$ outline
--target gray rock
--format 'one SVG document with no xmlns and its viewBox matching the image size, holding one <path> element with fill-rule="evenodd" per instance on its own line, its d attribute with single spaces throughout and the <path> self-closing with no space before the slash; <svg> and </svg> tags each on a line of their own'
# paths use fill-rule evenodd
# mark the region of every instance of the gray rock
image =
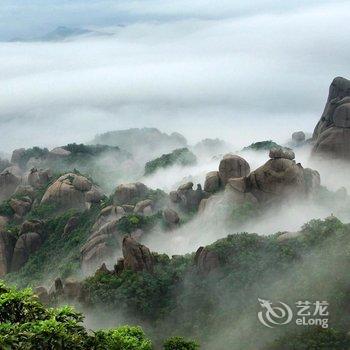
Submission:
<svg viewBox="0 0 350 350">
<path fill-rule="evenodd" d="M 212 171 L 208 173 L 207 173 L 204 186 L 204 191 L 208 192 L 209 193 L 214 193 L 220 190 L 221 184 L 220 176 L 218 171 Z"/>
<path fill-rule="evenodd" d="M 200 247 L 197 251 L 195 255 L 195 263 L 199 272 L 205 275 L 206 275 L 220 267 L 220 263 L 219 258 L 216 252 L 212 251 L 205 247 Z"/>
<path fill-rule="evenodd" d="M 230 154 L 226 154 L 223 158 L 220 163 L 219 168 L 219 174 L 221 182 L 224 187 L 230 178 L 237 178 L 247 176 L 250 172 L 250 167 L 247 161 L 241 157 L 236 155 Z"/>
<path fill-rule="evenodd" d="M 180 221 L 179 215 L 178 214 L 175 210 L 168 208 L 167 208 L 163 210 L 163 214 L 162 214 L 164 219 L 168 224 L 173 225 L 177 225 Z"/>
<path fill-rule="evenodd" d="M 276 159 L 280 158 L 292 160 L 295 158 L 295 154 L 292 149 L 279 147 L 277 148 L 272 148 L 269 153 L 269 157 L 272 159 Z"/>
<path fill-rule="evenodd" d="M 32 254 L 39 249 L 42 243 L 42 240 L 39 234 L 34 232 L 30 232 L 24 234 L 19 237 L 17 241 L 14 249 L 12 261 L 11 266 L 11 271 L 17 271 L 26 263 L 30 256 Z"/>
<path fill-rule="evenodd" d="M 4 276 L 10 271 L 13 252 L 16 243 L 16 239 L 13 234 L 12 234 L 8 232 L 1 232 L 0 230 L 0 277 Z"/>
<path fill-rule="evenodd" d="M 302 131 L 297 131 L 299 132 L 294 132 L 292 135 L 292 140 L 297 143 L 300 143 L 305 141 L 306 137 L 305 133 Z"/>
<path fill-rule="evenodd" d="M 136 272 L 139 271 L 145 271 L 152 272 L 154 265 L 154 260 L 152 255 L 149 249 L 145 246 L 139 243 L 131 237 L 124 237 L 123 242 L 123 248 L 122 248 L 124 259 L 124 268 L 129 269 Z"/>
</svg>

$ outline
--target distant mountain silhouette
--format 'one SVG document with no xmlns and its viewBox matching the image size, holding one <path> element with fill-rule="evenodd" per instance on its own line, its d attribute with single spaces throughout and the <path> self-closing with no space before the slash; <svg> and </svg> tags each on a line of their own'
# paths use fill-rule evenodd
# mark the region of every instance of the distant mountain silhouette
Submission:
<svg viewBox="0 0 350 350">
<path fill-rule="evenodd" d="M 14 38 L 9 41 L 14 42 L 21 42 L 42 41 L 63 41 L 67 39 L 79 36 L 109 36 L 114 34 L 81 28 L 72 28 L 64 26 L 60 26 L 55 29 L 42 36 L 31 38 L 23 39 L 25 38 Z"/>
</svg>

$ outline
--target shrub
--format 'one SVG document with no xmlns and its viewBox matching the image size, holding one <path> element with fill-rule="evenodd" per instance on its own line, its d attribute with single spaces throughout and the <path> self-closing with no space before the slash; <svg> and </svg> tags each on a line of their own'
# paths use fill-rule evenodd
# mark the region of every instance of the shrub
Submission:
<svg viewBox="0 0 350 350">
<path fill-rule="evenodd" d="M 141 328 L 126 326 L 107 331 L 98 331 L 90 335 L 85 329 L 82 324 L 84 318 L 82 314 L 75 312 L 71 307 L 64 307 L 56 309 L 49 309 L 44 307 L 32 293 L 29 289 L 20 291 L 16 289 L 5 286 L 3 282 L 0 282 L 0 348 L 5 349 L 22 350 L 41 349 L 50 350 L 59 349 L 82 350 L 88 349 L 131 350 L 152 350 L 152 342 L 146 338 Z"/>
<path fill-rule="evenodd" d="M 186 340 L 182 337 L 172 337 L 165 341 L 164 346 L 164 350 L 194 350 L 199 349 L 199 345 L 195 342 Z"/>
</svg>

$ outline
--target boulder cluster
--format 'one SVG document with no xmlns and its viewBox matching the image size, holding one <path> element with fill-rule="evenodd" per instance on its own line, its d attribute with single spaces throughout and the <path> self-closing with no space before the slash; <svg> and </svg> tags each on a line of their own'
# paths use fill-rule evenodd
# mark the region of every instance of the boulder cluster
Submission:
<svg viewBox="0 0 350 350">
<path fill-rule="evenodd" d="M 64 210 L 69 209 L 74 209 L 81 210 L 88 209 L 92 203 L 97 203 L 103 199 L 104 195 L 102 190 L 85 177 L 74 173 L 67 173 L 58 178 L 51 186 L 49 186 L 41 200 L 41 204 L 52 204 L 56 207 Z"/>
<path fill-rule="evenodd" d="M 304 198 L 313 193 L 320 187 L 320 176 L 317 171 L 307 168 L 304 169 L 301 164 L 294 161 L 295 156 L 292 150 L 284 148 L 277 148 L 271 150 L 269 155 L 270 159 L 263 165 L 249 174 L 248 176 L 229 179 L 226 190 L 232 192 L 236 201 L 240 203 L 247 202 L 268 204 L 278 202 L 291 196 L 300 198 Z"/>
<path fill-rule="evenodd" d="M 1 231 L 0 234 L 0 278 L 9 272 L 18 271 L 28 260 L 31 254 L 32 254 L 39 249 L 43 241 L 43 222 L 39 220 L 27 220 L 22 223 L 18 240 L 11 232 Z"/>
<path fill-rule="evenodd" d="M 204 187 L 204 191 L 212 194 L 224 188 L 231 178 L 238 178 L 246 176 L 250 173 L 250 167 L 247 161 L 241 157 L 237 155 L 231 154 L 226 154 L 220 162 L 218 171 L 213 171 L 208 173 L 205 180 Z"/>
</svg>

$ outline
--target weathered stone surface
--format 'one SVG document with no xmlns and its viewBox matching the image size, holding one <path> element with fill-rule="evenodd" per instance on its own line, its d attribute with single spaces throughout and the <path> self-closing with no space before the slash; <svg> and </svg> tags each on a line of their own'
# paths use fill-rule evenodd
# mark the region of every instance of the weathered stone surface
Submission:
<svg viewBox="0 0 350 350">
<path fill-rule="evenodd" d="M 170 200 L 178 205 L 181 210 L 186 211 L 194 211 L 198 210 L 199 204 L 203 198 L 208 198 L 209 194 L 207 192 L 203 191 L 200 184 L 197 185 L 197 189 L 193 190 L 193 182 L 189 182 L 180 186 L 177 191 L 172 191 L 170 194 Z"/>
<path fill-rule="evenodd" d="M 20 231 L 20 235 L 30 232 L 35 232 L 41 234 L 43 230 L 44 224 L 45 223 L 41 220 L 37 220 L 33 219 L 31 220 L 27 220 L 22 223 Z"/>
<path fill-rule="evenodd" d="M 22 169 L 17 165 L 12 165 L 3 170 L 3 174 L 4 173 L 8 172 L 20 178 L 22 177 L 23 173 Z"/>
<path fill-rule="evenodd" d="M 9 202 L 9 204 L 12 209 L 19 217 L 23 217 L 24 216 L 30 211 L 31 207 L 31 199 L 26 197 L 23 198 L 25 199 L 18 199 L 12 198 Z"/>
<path fill-rule="evenodd" d="M 320 188 L 321 182 L 320 174 L 315 170 L 309 168 L 305 168 L 304 171 L 304 179 L 306 191 L 307 193 L 311 194 L 316 191 Z"/>
<path fill-rule="evenodd" d="M 292 140 L 297 143 L 300 143 L 305 141 L 306 137 L 305 133 L 302 131 L 297 131 L 292 134 Z"/>
<path fill-rule="evenodd" d="M 50 159 L 55 160 L 57 159 L 66 157 L 70 155 L 71 153 L 72 152 L 68 151 L 61 147 L 56 147 L 49 152 L 48 157 Z"/>
<path fill-rule="evenodd" d="M 119 185 L 116 189 L 114 193 L 113 198 L 114 203 L 119 205 L 130 204 L 135 204 L 135 202 L 138 198 L 142 198 L 146 194 L 148 189 L 147 186 L 139 182 L 135 183 L 132 183 Z"/>
<path fill-rule="evenodd" d="M 180 221 L 180 219 L 178 213 L 174 210 L 169 208 L 167 208 L 163 210 L 163 214 L 162 214 L 165 221 L 169 224 L 173 225 L 177 225 Z"/>
<path fill-rule="evenodd" d="M 313 155 L 317 155 L 326 156 L 332 158 L 350 160 L 350 81 L 341 77 L 337 77 L 333 81 L 330 87 L 327 102 L 323 114 L 314 131 L 313 138 L 314 144 L 313 151 Z"/>
<path fill-rule="evenodd" d="M 178 191 L 186 191 L 192 189 L 193 189 L 194 184 L 192 183 L 194 182 L 188 182 L 186 183 L 185 183 L 181 185 L 178 187 Z"/>
<path fill-rule="evenodd" d="M 227 186 L 229 186 L 233 188 L 235 190 L 242 193 L 247 192 L 247 178 L 243 177 L 239 178 L 232 178 L 228 180 Z"/>
<path fill-rule="evenodd" d="M 19 164 L 20 161 L 23 156 L 24 156 L 25 152 L 25 148 L 21 148 L 19 149 L 15 149 L 12 154 L 11 161 L 11 163 L 15 164 Z"/>
<path fill-rule="evenodd" d="M 79 219 L 77 217 L 73 216 L 67 222 L 64 228 L 63 235 L 63 236 L 67 236 L 68 235 L 77 228 L 79 223 Z"/>
<path fill-rule="evenodd" d="M 24 234 L 19 237 L 17 241 L 14 249 L 12 261 L 11 266 L 11 271 L 18 271 L 27 261 L 32 253 L 33 253 L 39 249 L 42 243 L 42 240 L 39 234 L 34 232 L 30 232 Z"/>
<path fill-rule="evenodd" d="M 247 161 L 241 157 L 236 155 L 230 154 L 226 154 L 223 158 L 220 163 L 219 168 L 219 174 L 221 182 L 224 187 L 230 178 L 237 178 L 247 176 L 250 172 L 250 167 Z"/>
<path fill-rule="evenodd" d="M 220 266 L 220 263 L 219 258 L 216 252 L 212 251 L 205 247 L 200 247 L 197 251 L 195 255 L 195 263 L 199 272 L 203 274 L 207 274 L 216 269 Z"/>
<path fill-rule="evenodd" d="M 126 205 L 122 205 L 122 207 L 126 213 L 132 213 L 134 210 L 134 206 L 132 205 L 124 204 Z"/>
<path fill-rule="evenodd" d="M 96 186 L 92 185 L 90 181 L 83 176 L 72 173 L 67 173 L 55 181 L 46 191 L 41 201 L 42 204 L 53 204 L 59 208 L 66 209 L 74 208 L 80 210 L 88 208 L 90 203 L 96 200 L 100 200 L 103 196 L 99 194 L 99 190 Z M 94 195 L 90 195 L 92 190 L 94 190 Z"/>
<path fill-rule="evenodd" d="M 301 164 L 286 158 L 278 157 L 269 160 L 262 166 L 252 172 L 246 177 L 231 179 L 228 182 L 225 189 L 225 197 L 228 202 L 240 205 L 248 202 L 254 204 L 268 204 L 282 201 L 291 197 L 298 198 L 306 198 L 315 194 L 320 189 L 320 176 L 318 172 L 308 168 L 304 169 Z"/>
<path fill-rule="evenodd" d="M 304 170 L 301 165 L 289 159 L 279 158 L 277 159 L 271 159 L 262 166 L 251 173 L 247 179 L 247 187 L 252 194 L 257 198 L 259 202 L 269 202 L 287 197 L 291 194 L 299 195 L 305 193 Z"/>
<path fill-rule="evenodd" d="M 269 153 L 269 157 L 272 159 L 276 159 L 280 158 L 293 160 L 295 158 L 295 154 L 292 149 L 279 147 L 277 148 L 272 148 Z"/>
<path fill-rule="evenodd" d="M 85 192 L 85 198 L 86 202 L 91 203 L 99 203 L 105 196 L 105 195 L 102 190 L 98 186 L 94 185 L 93 184 L 91 188 L 89 191 Z"/>
<path fill-rule="evenodd" d="M 218 171 L 212 171 L 208 173 L 207 173 L 204 185 L 204 191 L 205 191 L 209 193 L 214 193 L 220 190 L 221 184 L 220 176 Z"/>
<path fill-rule="evenodd" d="M 154 260 L 152 255 L 149 249 L 145 246 L 139 243 L 131 237 L 124 237 L 123 242 L 123 247 L 124 265 L 125 269 L 129 269 L 135 271 L 145 271 L 152 272 L 154 265 Z"/>
<path fill-rule="evenodd" d="M 14 193 L 14 194 L 17 198 L 22 197 L 28 197 L 32 199 L 32 201 L 35 197 L 35 191 L 33 187 L 29 185 L 19 185 Z"/>
<path fill-rule="evenodd" d="M 317 138 L 313 148 L 313 154 L 325 156 L 330 158 L 343 159 L 347 160 L 350 156 L 350 128 L 341 128 L 332 126 L 322 132 Z"/>
<path fill-rule="evenodd" d="M 7 232 L 0 232 L 0 277 L 2 277 L 10 271 L 11 263 L 14 247 L 15 247 L 16 239 L 11 233 Z"/>
<path fill-rule="evenodd" d="M 146 215 L 148 215 L 152 214 L 154 203 L 152 200 L 146 199 L 148 200 L 144 200 L 137 203 L 134 208 L 134 213 Z"/>
<path fill-rule="evenodd" d="M 77 174 L 74 178 L 72 182 L 72 184 L 77 190 L 82 191 L 89 191 L 92 187 L 92 183 L 86 178 L 82 176 L 78 175 Z"/>
<path fill-rule="evenodd" d="M 7 199 L 11 197 L 15 191 L 17 187 L 21 182 L 21 178 L 17 176 L 6 170 L 0 174 L 0 202 Z"/>
<path fill-rule="evenodd" d="M 82 268 L 87 271 L 91 271 L 113 256 L 114 251 L 116 247 L 121 246 L 122 240 L 117 227 L 118 220 L 126 214 L 122 207 L 108 206 L 102 210 L 97 220 L 93 226 L 91 235 L 81 249 Z"/>
<path fill-rule="evenodd" d="M 9 222 L 9 218 L 5 216 L 0 215 L 0 232 L 2 232 L 5 227 L 8 223 Z"/>
<path fill-rule="evenodd" d="M 52 175 L 51 176 L 51 171 L 49 169 L 45 170 L 39 170 L 36 168 L 32 168 L 29 173 L 27 179 L 28 184 L 34 188 L 40 188 L 45 186 L 50 182 Z"/>
</svg>

